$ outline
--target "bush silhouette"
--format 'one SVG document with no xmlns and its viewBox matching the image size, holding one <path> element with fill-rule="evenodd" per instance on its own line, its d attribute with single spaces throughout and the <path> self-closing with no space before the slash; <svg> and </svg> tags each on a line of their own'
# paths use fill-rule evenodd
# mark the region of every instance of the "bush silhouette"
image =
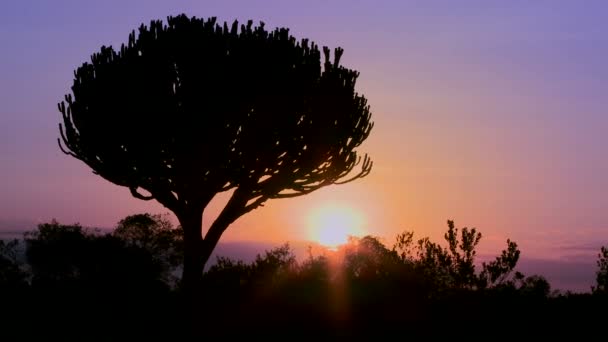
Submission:
<svg viewBox="0 0 608 342">
<path fill-rule="evenodd" d="M 177 270 L 183 263 L 183 230 L 179 227 L 173 227 L 173 225 L 167 218 L 160 215 L 152 215 L 148 213 L 127 216 L 119 222 L 117 226 L 112 233 L 112 236 L 117 238 L 124 242 L 127 247 L 145 250 L 159 266 L 161 270 L 161 279 L 172 287 L 177 287 L 179 278 L 177 274 Z"/>
<path fill-rule="evenodd" d="M 502 251 L 500 256 L 496 257 L 494 261 L 482 263 L 482 271 L 477 273 L 475 265 L 476 248 L 483 235 L 474 228 L 463 227 L 460 231 L 460 238 L 458 234 L 459 229 L 455 227 L 454 221 L 448 220 L 448 231 L 443 235 L 448 245 L 446 249 L 439 244 L 431 241 L 428 237 L 422 238 L 415 243 L 413 238 L 414 234 L 407 231 L 397 236 L 397 240 L 393 248 L 403 262 L 414 265 L 424 276 L 430 287 L 438 291 L 446 289 L 475 289 L 502 286 L 508 284 L 514 286 L 513 281 L 510 277 L 518 262 L 520 253 L 515 242 L 507 239 L 507 249 Z"/>
<path fill-rule="evenodd" d="M 220 256 L 205 274 L 201 293 L 206 304 L 203 318 L 212 329 L 206 331 L 206 335 L 227 338 L 254 337 L 281 338 L 295 331 L 302 338 L 368 338 L 406 335 L 412 338 L 472 337 L 472 330 L 463 327 L 514 334 L 527 333 L 560 336 L 567 332 L 575 332 L 581 337 L 601 332 L 607 298 L 596 291 L 594 295 L 551 292 L 550 283 L 540 275 L 525 276 L 515 270 L 519 254 L 516 244 L 508 239 L 507 249 L 494 259 L 481 265 L 475 261 L 477 243 L 482 237 L 476 229 L 456 229 L 454 222 L 449 222 L 444 244 L 435 243 L 426 238 L 415 240 L 413 231 L 400 234 L 395 245 L 390 249 L 376 236 L 352 237 L 347 244 L 298 261 L 289 245 L 283 245 L 260 254 L 251 263 Z M 0 243 L 0 260 L 0 274 L 18 270 L 20 286 L 17 291 L 4 291 L 0 317 L 9 329 L 5 335 L 29 339 L 45 337 L 61 340 L 109 340 L 174 339 L 191 338 L 181 327 L 184 313 L 177 300 L 178 289 L 172 288 L 164 270 L 172 267 L 167 256 L 180 253 L 180 232 L 159 215 L 138 214 L 123 218 L 113 232 L 104 233 L 77 225 L 63 225 L 57 222 L 46 223 L 26 235 L 26 265 L 19 265 L 17 254 L 18 242 Z M 462 262 L 472 262 L 473 268 L 459 266 Z"/>
<path fill-rule="evenodd" d="M 592 287 L 592 292 L 595 294 L 601 294 L 608 295 L 608 247 L 602 246 L 598 255 L 597 266 L 598 268 L 596 272 L 596 285 Z"/>
<path fill-rule="evenodd" d="M 33 308 L 30 313 L 39 324 L 38 329 L 26 332 L 31 339 L 49 335 L 60 340 L 82 340 L 83 336 L 88 340 L 119 340 L 138 339 L 153 335 L 158 336 L 168 334 L 169 327 L 165 325 L 171 320 L 163 311 L 177 310 L 170 303 L 170 285 L 167 278 L 168 263 L 164 259 L 162 248 L 148 249 L 137 245 L 130 239 L 123 239 L 128 228 L 120 224 L 121 234 L 105 233 L 97 229 L 88 229 L 77 224 L 65 225 L 53 221 L 38 226 L 36 230 L 25 233 L 26 259 L 31 271 L 31 293 L 21 305 L 29 304 Z M 158 325 L 155 332 L 149 330 L 151 324 Z M 158 239 L 153 233 L 147 238 Z"/>
<path fill-rule="evenodd" d="M 130 288 L 139 291 L 144 291 L 148 287 L 162 286 L 163 274 L 163 267 L 153 256 L 149 251 L 141 247 L 129 245 L 126 241 L 110 234 L 103 234 L 99 231 L 85 229 L 79 225 L 63 225 L 55 221 L 50 223 L 40 224 L 37 230 L 26 233 L 25 240 L 27 248 L 26 253 L 27 260 L 32 270 L 32 286 L 61 289 L 88 290 L 99 289 L 106 292 L 114 290 L 121 291 Z"/>
<path fill-rule="evenodd" d="M 16 239 L 5 241 L 0 240 L 0 291 L 7 294 L 13 291 L 17 291 L 23 289 L 27 284 L 28 275 L 22 268 L 18 259 L 18 249 L 19 241 Z"/>
</svg>

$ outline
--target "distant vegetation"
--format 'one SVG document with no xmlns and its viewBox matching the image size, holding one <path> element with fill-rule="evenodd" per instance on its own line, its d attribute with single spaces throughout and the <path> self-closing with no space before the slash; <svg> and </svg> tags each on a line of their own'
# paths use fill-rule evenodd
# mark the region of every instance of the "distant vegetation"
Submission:
<svg viewBox="0 0 608 342">
<path fill-rule="evenodd" d="M 547 280 L 539 275 L 526 276 L 516 270 L 520 252 L 515 242 L 507 240 L 506 248 L 493 260 L 476 267 L 476 247 L 482 236 L 475 228 L 456 228 L 453 221 L 449 221 L 444 245 L 423 238 L 416 240 L 412 231 L 397 235 L 394 246 L 387 246 L 374 236 L 354 238 L 336 250 L 314 255 L 310 252 L 305 260 L 297 261 L 288 244 L 265 252 L 249 263 L 222 257 L 205 273 L 202 288 L 206 325 L 210 334 L 225 337 L 249 336 L 352 337 L 389 335 L 404 336 L 440 336 L 475 337 L 478 329 L 484 328 L 511 333 L 531 330 L 546 335 L 558 335 L 565 331 L 589 334 L 600 331 L 608 302 L 608 249 L 603 246 L 598 257 L 597 281 L 588 294 L 561 293 L 553 290 Z M 180 338 L 182 308 L 179 270 L 183 259 L 183 232 L 160 215 L 140 214 L 125 217 L 110 234 L 76 225 L 64 225 L 55 221 L 39 225 L 37 229 L 25 234 L 23 240 L 0 241 L 0 289 L 2 296 L 3 335 L 28 339 L 40 337 L 68 340 L 123 340 L 148 338 L 174 340 Z M 25 248 L 25 260 L 19 260 L 19 248 Z"/>
</svg>

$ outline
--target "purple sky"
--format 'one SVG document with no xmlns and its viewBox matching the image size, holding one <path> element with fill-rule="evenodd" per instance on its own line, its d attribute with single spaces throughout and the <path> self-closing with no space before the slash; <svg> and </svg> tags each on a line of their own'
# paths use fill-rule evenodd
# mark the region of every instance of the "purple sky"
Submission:
<svg viewBox="0 0 608 342">
<path fill-rule="evenodd" d="M 368 97 L 376 126 L 361 151 L 370 153 L 375 163 L 371 176 L 349 185 L 329 187 L 302 198 L 274 201 L 238 221 L 225 235 L 224 240 L 279 241 L 310 239 L 307 215 L 317 207 L 336 204 L 350 207 L 364 216 L 363 229 L 368 233 L 384 237 L 389 245 L 396 234 L 405 229 L 415 230 L 417 235 L 440 239 L 449 217 L 459 226 L 476 226 L 484 235 L 481 250 L 496 255 L 508 236 L 517 242 L 525 255 L 556 260 L 595 256 L 600 245 L 608 245 L 608 133 L 608 2 L 604 1 L 272 1 L 49 1 L 3 0 L 0 7 L 0 231 L 27 227 L 56 217 L 61 222 L 110 227 L 124 216 L 143 211 L 168 212 L 160 205 L 131 198 L 128 191 L 94 176 L 84 164 L 60 153 L 56 143 L 60 115 L 55 106 L 70 89 L 74 70 L 103 45 L 120 46 L 130 31 L 145 22 L 184 12 L 199 17 L 217 16 L 220 21 L 264 21 L 268 28 L 287 26 L 296 38 L 309 38 L 321 45 L 344 47 L 343 65 L 361 71 L 357 89 Z"/>
</svg>

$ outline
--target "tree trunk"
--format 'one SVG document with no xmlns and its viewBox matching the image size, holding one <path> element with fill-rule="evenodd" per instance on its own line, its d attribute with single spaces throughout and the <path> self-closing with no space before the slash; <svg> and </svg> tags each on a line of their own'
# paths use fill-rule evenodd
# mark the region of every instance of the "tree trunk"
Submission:
<svg viewBox="0 0 608 342">
<path fill-rule="evenodd" d="M 210 331 L 206 328 L 209 324 L 204 317 L 204 313 L 207 309 L 204 304 L 203 290 L 203 273 L 204 267 L 211 255 L 221 236 L 230 224 L 236 220 L 240 215 L 235 214 L 235 203 L 244 205 L 236 200 L 240 197 L 234 197 L 210 227 L 203 240 L 202 235 L 202 210 L 199 212 L 192 211 L 177 216 L 184 231 L 184 266 L 182 276 L 182 288 L 185 312 L 189 325 L 189 330 L 191 337 L 199 339 L 205 336 L 209 336 Z"/>
<path fill-rule="evenodd" d="M 206 260 L 203 260 L 205 254 L 201 230 L 202 230 L 202 212 L 192 212 L 185 215 L 179 215 L 178 218 L 183 229 L 184 233 L 184 261 L 181 285 L 184 314 L 187 321 L 187 328 L 191 337 L 198 338 L 202 336 L 204 329 L 202 325 L 204 324 L 202 291 L 203 271 Z"/>
</svg>

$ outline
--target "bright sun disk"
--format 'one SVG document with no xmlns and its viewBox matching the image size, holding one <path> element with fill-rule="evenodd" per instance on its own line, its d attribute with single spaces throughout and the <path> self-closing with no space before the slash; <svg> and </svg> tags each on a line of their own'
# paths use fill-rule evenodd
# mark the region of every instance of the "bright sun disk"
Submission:
<svg viewBox="0 0 608 342">
<path fill-rule="evenodd" d="M 349 236 L 358 236 L 362 235 L 362 227 L 363 221 L 361 215 L 349 207 L 338 205 L 324 205 L 311 213 L 309 223 L 309 230 L 312 239 L 329 248 L 334 248 L 347 242 Z"/>
</svg>

